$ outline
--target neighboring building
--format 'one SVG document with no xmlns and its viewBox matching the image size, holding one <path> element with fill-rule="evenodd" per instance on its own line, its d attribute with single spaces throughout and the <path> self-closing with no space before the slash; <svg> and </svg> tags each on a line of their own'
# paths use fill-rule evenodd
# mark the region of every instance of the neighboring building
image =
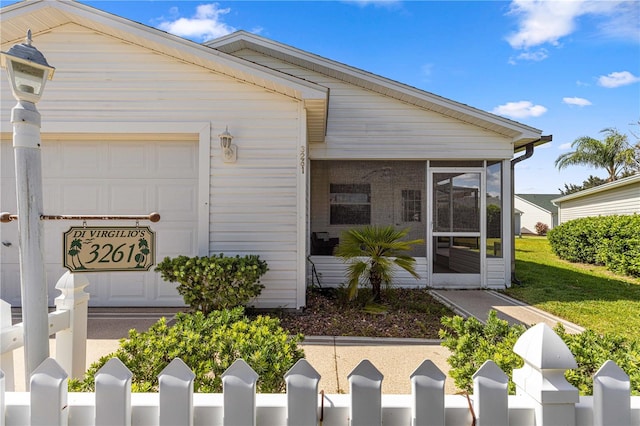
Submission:
<svg viewBox="0 0 640 426">
<path fill-rule="evenodd" d="M 150 227 L 157 233 L 157 259 L 176 255 L 256 254 L 268 262 L 269 270 L 262 280 L 266 287 L 255 304 L 261 307 L 302 308 L 313 261 L 323 285 L 337 285 L 344 281 L 344 264 L 330 255 L 342 231 L 367 224 L 409 227 L 411 237 L 426 241 L 414 249 L 420 280 L 398 273 L 398 284 L 447 288 L 503 288 L 511 283 L 511 222 L 512 200 L 512 160 L 515 154 L 547 141 L 538 129 L 243 31 L 201 45 L 73 1 L 31 1 L 6 6 L 0 15 L 2 51 L 23 40 L 28 28 L 32 29 L 34 44 L 57 70 L 38 106 L 43 118 L 42 139 L 45 213 L 50 214 L 145 214 L 157 210 L 163 219 Z M 156 272 L 116 272 L 89 275 L 93 306 L 166 306 L 183 304 L 173 285 L 163 282 Z M 14 103 L 7 84 L 1 85 L 2 210 L 15 211 L 15 183 L 9 114 Z M 20 298 L 16 223 L 1 225 L 2 298 L 17 306 Z M 63 272 L 61 236 L 71 223 L 45 222 L 46 266 L 51 301 L 57 292 L 52 288 Z M 227 127 L 237 148 L 235 162 L 228 162 L 220 147 L 219 136 Z"/>
<path fill-rule="evenodd" d="M 551 201 L 558 197 L 558 194 L 515 194 L 514 201 L 514 207 L 521 211 L 520 228 L 520 234 L 537 234 L 535 226 L 538 222 L 545 224 L 552 230 L 558 223 L 557 207 Z"/>
<path fill-rule="evenodd" d="M 640 214 L 640 173 L 631 176 L 561 197 L 556 198 L 552 201 L 558 208 L 559 223 L 561 224 L 571 220 L 584 217 L 599 216 Z"/>
</svg>

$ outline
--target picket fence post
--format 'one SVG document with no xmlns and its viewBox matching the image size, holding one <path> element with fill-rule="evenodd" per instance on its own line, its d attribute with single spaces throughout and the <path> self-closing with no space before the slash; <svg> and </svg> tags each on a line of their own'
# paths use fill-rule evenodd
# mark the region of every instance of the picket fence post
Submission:
<svg viewBox="0 0 640 426">
<path fill-rule="evenodd" d="M 424 425 L 437 426 L 445 426 L 445 385 L 446 375 L 430 360 L 425 360 L 420 365 L 410 376 L 412 391 L 412 426 L 420 426 Z"/>
<path fill-rule="evenodd" d="M 30 380 L 30 426 L 60 426 L 67 425 L 69 409 L 67 404 L 68 398 L 68 375 L 60 365 L 52 358 L 46 358 L 34 371 Z"/>
<path fill-rule="evenodd" d="M 320 374 L 304 359 L 300 359 L 296 363 L 284 376 L 286 384 L 287 394 L 287 426 L 314 426 L 318 424 L 318 387 L 320 379 Z"/>
<path fill-rule="evenodd" d="M 108 360 L 105 364 L 95 375 L 95 396 L 96 400 L 95 413 L 95 422 L 96 426 L 109 426 L 114 425 L 131 426 L 131 385 L 133 373 L 117 358 L 115 357 Z"/>
<path fill-rule="evenodd" d="M 365 359 L 360 362 L 348 376 L 350 388 L 351 401 L 350 408 L 350 426 L 374 426 L 382 424 L 381 391 L 383 378 L 382 374 L 369 360 Z"/>
<path fill-rule="evenodd" d="M 508 399 L 508 376 L 499 368 L 495 362 L 488 360 L 482 365 L 472 377 L 474 385 L 474 409 L 477 419 L 477 426 L 509 426 Z"/>
<path fill-rule="evenodd" d="M 258 379 L 258 375 L 243 359 L 238 359 L 222 374 L 223 390 L 223 426 L 255 426 L 256 422 L 256 383 Z"/>
<path fill-rule="evenodd" d="M 539 323 L 522 334 L 514 346 L 513 351 L 524 359 L 523 368 L 513 370 L 513 381 L 516 386 L 516 394 L 528 397 L 534 408 L 536 425 L 541 426 L 575 426 L 576 413 L 575 405 L 579 400 L 579 391 L 568 382 L 564 376 L 565 370 L 577 368 L 577 363 L 573 355 L 562 339 L 545 323 Z"/>
<path fill-rule="evenodd" d="M 0 356 L 0 367 L 4 372 L 6 391 L 14 391 L 15 387 L 14 366 L 14 361 L 13 350 L 1 353 Z M 11 305 L 7 302 L 1 299 L 0 300 L 0 323 L 2 328 L 9 327 L 12 325 Z"/>
<path fill-rule="evenodd" d="M 172 426 L 176 425 L 189 426 L 193 424 L 193 398 L 195 374 L 189 368 L 180 358 L 175 358 L 163 370 L 158 377 L 159 383 L 159 422 L 160 426 Z"/>
<path fill-rule="evenodd" d="M 69 311 L 69 328 L 56 333 L 56 360 L 72 378 L 82 378 L 86 367 L 86 347 L 89 294 L 84 291 L 85 287 L 89 285 L 89 281 L 84 274 L 76 274 L 66 271 L 58 281 L 55 288 L 62 293 L 54 299 L 57 311 Z"/>
<path fill-rule="evenodd" d="M 614 362 L 608 359 L 594 375 L 593 390 L 593 410 L 594 426 L 621 425 L 626 425 L 631 424 L 631 396 L 630 377 Z"/>
</svg>

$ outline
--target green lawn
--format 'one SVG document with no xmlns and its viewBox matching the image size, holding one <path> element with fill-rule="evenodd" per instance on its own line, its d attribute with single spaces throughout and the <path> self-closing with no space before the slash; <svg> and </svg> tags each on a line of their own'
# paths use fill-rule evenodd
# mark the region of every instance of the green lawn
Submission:
<svg viewBox="0 0 640 426">
<path fill-rule="evenodd" d="M 508 295 L 599 333 L 615 333 L 640 340 L 640 279 L 612 274 L 603 267 L 599 266 L 570 263 L 559 259 L 552 253 L 549 243 L 545 237 L 516 238 L 516 276 L 522 282 L 521 286 L 514 285 L 505 291 Z"/>
</svg>

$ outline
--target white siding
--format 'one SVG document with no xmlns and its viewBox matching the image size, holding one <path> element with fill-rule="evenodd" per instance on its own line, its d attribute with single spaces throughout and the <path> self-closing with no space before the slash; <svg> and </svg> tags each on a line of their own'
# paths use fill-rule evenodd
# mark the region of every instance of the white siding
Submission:
<svg viewBox="0 0 640 426">
<path fill-rule="evenodd" d="M 190 123 L 207 123 L 211 126 L 210 221 L 210 253 L 241 254 L 258 254 L 268 262 L 270 269 L 262 281 L 266 287 L 257 305 L 296 307 L 298 263 L 296 252 L 298 224 L 297 203 L 300 134 L 302 125 L 298 101 L 173 58 L 99 33 L 79 25 L 68 24 L 38 36 L 34 43 L 56 69 L 54 80 L 50 81 L 38 106 L 43 118 L 43 132 L 52 127 L 73 133 L 85 123 L 103 122 L 122 133 L 142 122 L 156 122 L 164 125 Z M 218 135 L 228 126 L 238 148 L 238 161 L 234 164 L 224 164 L 221 159 Z M 10 132 L 9 111 L 15 103 L 6 84 L 3 84 L 0 106 L 2 113 L 2 132 Z"/>
<path fill-rule="evenodd" d="M 623 215 L 630 215 L 636 213 L 640 213 L 640 182 L 636 182 L 627 185 L 569 200 L 558 203 L 559 207 L 559 222 L 562 223 L 578 218 L 594 216 Z"/>
<path fill-rule="evenodd" d="M 346 285 L 347 281 L 345 277 L 345 264 L 341 259 L 331 256 L 311 256 L 310 259 L 315 266 L 321 287 L 337 287 Z M 416 258 L 415 271 L 421 276 L 417 279 L 405 271 L 399 268 L 396 271 L 392 285 L 408 288 L 415 288 L 427 286 L 427 270 L 426 257 Z M 311 282 L 311 277 L 308 281 Z"/>
<path fill-rule="evenodd" d="M 535 227 L 536 223 L 541 222 L 549 226 L 549 230 L 553 228 L 553 217 L 551 213 L 531 203 L 516 196 L 514 199 L 514 207 L 522 212 L 520 226 L 521 224 L 521 232 L 525 232 L 536 233 L 536 229 Z"/>
<path fill-rule="evenodd" d="M 507 159 L 513 156 L 513 147 L 509 139 L 466 123 L 398 101 L 310 70 L 301 68 L 250 50 L 242 50 L 233 54 L 330 88 L 328 123 L 326 143 L 310 144 L 310 159 Z"/>
</svg>

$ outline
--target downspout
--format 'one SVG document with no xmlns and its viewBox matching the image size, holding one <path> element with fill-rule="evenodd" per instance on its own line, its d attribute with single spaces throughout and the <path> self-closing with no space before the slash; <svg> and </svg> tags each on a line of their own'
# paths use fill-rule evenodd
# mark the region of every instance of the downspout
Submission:
<svg viewBox="0 0 640 426">
<path fill-rule="evenodd" d="M 521 281 L 517 279 L 515 269 L 516 262 L 515 257 L 515 222 L 513 219 L 513 212 L 515 200 L 515 165 L 533 156 L 535 144 L 542 141 L 546 143 L 552 141 L 552 135 L 542 136 L 537 140 L 528 143 L 525 147 L 525 154 L 512 160 L 511 161 L 511 203 L 511 236 L 512 240 L 511 249 L 511 283 L 518 285 L 522 285 Z"/>
</svg>

